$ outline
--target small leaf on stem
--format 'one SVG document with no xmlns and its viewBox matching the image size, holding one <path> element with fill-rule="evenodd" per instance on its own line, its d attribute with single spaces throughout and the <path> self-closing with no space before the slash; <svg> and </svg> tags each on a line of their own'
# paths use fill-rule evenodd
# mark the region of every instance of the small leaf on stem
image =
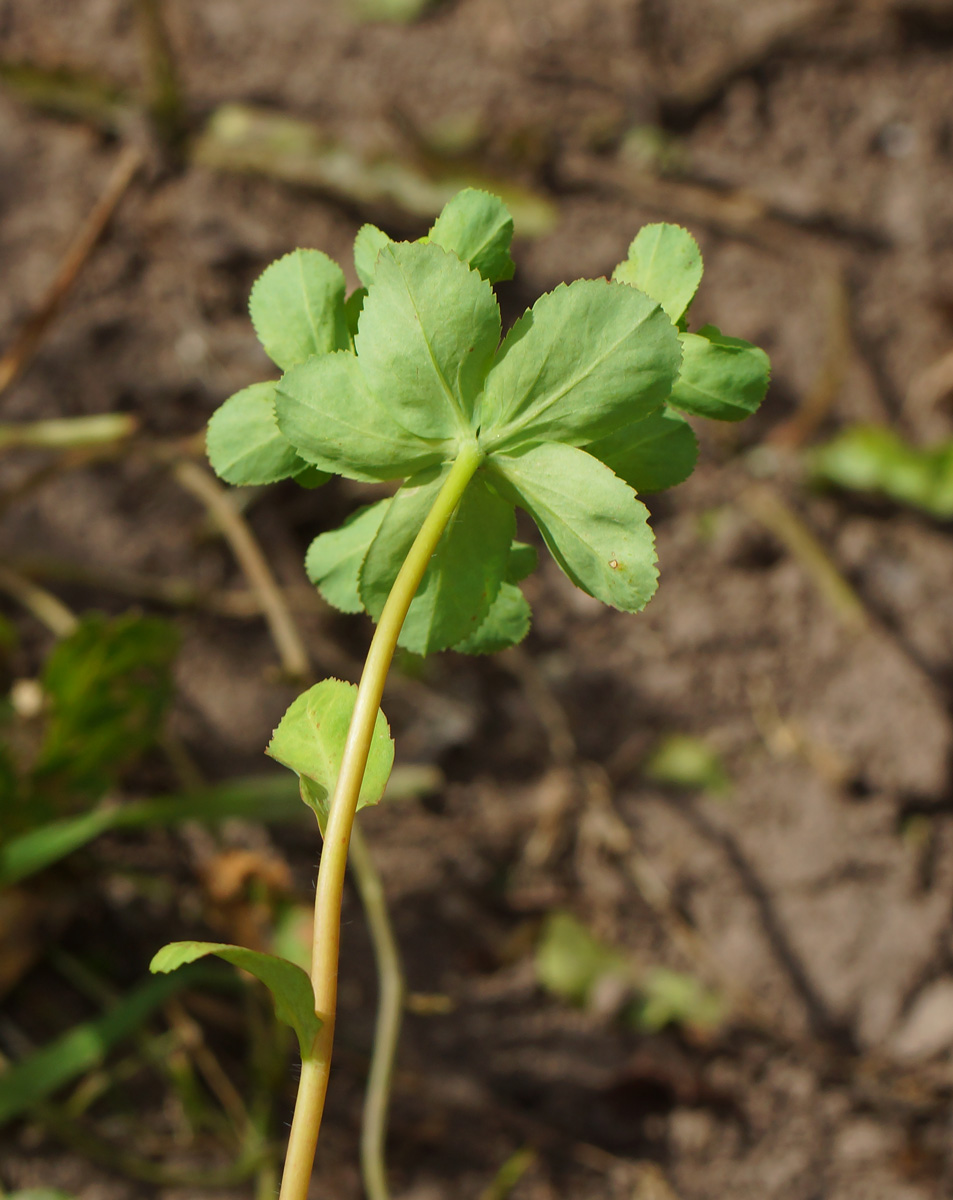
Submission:
<svg viewBox="0 0 953 1200">
<path fill-rule="evenodd" d="M 274 733 L 266 752 L 272 757 L 298 774 L 301 784 L 302 799 L 315 809 L 322 831 L 326 823 L 357 695 L 356 685 L 332 678 L 316 684 L 297 698 L 286 712 Z M 384 714 L 378 711 L 357 808 L 377 804 L 382 796 L 393 765 L 394 746 Z"/>
<path fill-rule="evenodd" d="M 205 956 L 214 955 L 251 974 L 264 983 L 272 994 L 277 1017 L 296 1032 L 303 1061 L 311 1057 L 314 1040 L 323 1023 L 316 1015 L 314 994 L 308 974 L 300 967 L 282 958 L 230 944 L 196 941 L 184 941 L 167 944 L 157 952 L 149 965 L 152 973 L 168 973 Z"/>
</svg>

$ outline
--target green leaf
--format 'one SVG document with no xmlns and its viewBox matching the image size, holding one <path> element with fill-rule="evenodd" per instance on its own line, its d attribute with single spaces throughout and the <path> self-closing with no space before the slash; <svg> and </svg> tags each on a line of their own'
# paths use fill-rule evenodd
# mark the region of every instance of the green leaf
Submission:
<svg viewBox="0 0 953 1200">
<path fill-rule="evenodd" d="M 331 474 L 321 470 L 310 464 L 305 464 L 291 476 L 299 486 L 309 490 L 313 490 L 321 486 L 331 478 Z"/>
<path fill-rule="evenodd" d="M 542 987 L 563 999 L 581 1006 L 591 1003 L 597 990 L 608 981 L 625 987 L 634 983 L 634 971 L 626 958 L 616 950 L 597 939 L 585 926 L 569 913 L 553 912 L 545 920 L 536 952 L 536 975 Z"/>
<path fill-rule="evenodd" d="M 509 583 L 518 584 L 536 570 L 538 565 L 538 554 L 535 547 L 525 543 L 514 541 L 511 546 L 504 579 Z"/>
<path fill-rule="evenodd" d="M 677 787 L 708 791 L 719 795 L 730 789 L 730 781 L 719 754 L 702 739 L 684 734 L 672 734 L 663 738 L 654 748 L 643 768 L 646 777 L 656 782 Z"/>
<path fill-rule="evenodd" d="M 345 302 L 345 315 L 352 348 L 353 350 L 353 340 L 356 335 L 360 316 L 368 293 L 366 287 L 361 287 L 352 292 Z"/>
<path fill-rule="evenodd" d="M 311 582 L 315 584 L 325 601 L 341 611 L 353 614 L 364 610 L 358 587 L 361 566 L 391 502 L 389 497 L 375 503 L 361 508 L 345 520 L 339 528 L 322 534 L 315 538 L 308 550 L 304 566 Z"/>
<path fill-rule="evenodd" d="M 358 18 L 370 21 L 392 22 L 398 24 L 407 24 L 418 19 L 436 0 L 353 0 L 355 12 Z"/>
<path fill-rule="evenodd" d="M 630 487 L 585 451 L 556 443 L 543 443 L 509 455 L 494 456 L 489 463 L 500 478 L 500 492 L 524 508 L 535 519 L 554 558 L 578 587 L 613 607 L 630 612 L 641 611 L 658 586 L 653 537 L 647 522 L 648 513 Z"/>
<path fill-rule="evenodd" d="M 913 506 L 941 519 L 953 518 L 953 440 L 945 440 L 923 448 L 913 446 L 891 429 L 881 426 L 858 425 L 846 429 L 829 442 L 813 451 L 809 457 L 809 464 L 815 478 L 847 490 L 879 493 L 896 502 Z"/>
<path fill-rule="evenodd" d="M 317 250 L 297 249 L 270 265 L 259 278 L 252 289 L 249 305 L 252 322 L 259 339 L 269 357 L 284 371 L 311 356 L 348 347 L 349 341 L 344 310 L 345 279 L 340 267 L 325 254 Z"/>
<path fill-rule="evenodd" d="M 209 422 L 206 441 L 209 460 L 218 477 L 233 485 L 261 485 L 276 482 L 304 470 L 306 466 L 291 444 L 279 430 L 275 415 L 275 381 L 252 384 L 233 395 L 218 408 Z"/>
<path fill-rule="evenodd" d="M 482 190 L 468 188 L 460 192 L 447 203 L 429 232 L 429 241 L 456 255 L 475 269 L 490 283 L 511 279 L 516 268 L 509 251 L 513 233 L 513 219 L 502 200 Z"/>
<path fill-rule="evenodd" d="M 700 251 L 694 238 L 688 231 L 677 225 L 661 223 L 644 226 L 630 245 L 627 258 L 615 268 L 612 279 L 633 286 L 661 305 L 672 321 L 677 324 L 684 316 L 696 292 L 702 277 L 703 267 Z"/>
<path fill-rule="evenodd" d="M 489 449 L 506 450 L 541 439 L 582 444 L 638 420 L 660 406 L 672 390 L 681 358 L 675 327 L 655 303 L 634 289 L 603 280 L 579 280 L 545 295 L 511 328 L 488 375 L 481 410 L 481 442 Z"/>
<path fill-rule="evenodd" d="M 49 714 L 43 742 L 33 770 L 34 785 L 41 793 L 58 799 L 72 795 L 97 796 L 106 790 L 126 765 L 155 742 L 173 692 L 171 670 L 180 639 L 174 626 L 165 620 L 128 615 L 111 620 L 98 614 L 85 617 L 75 631 L 55 646 L 45 665 L 41 683 L 49 699 Z"/>
<path fill-rule="evenodd" d="M 531 609 L 519 587 L 509 582 L 503 582 L 486 616 L 475 633 L 453 647 L 458 652 L 475 655 L 495 653 L 521 642 L 529 631 L 531 623 Z"/>
<path fill-rule="evenodd" d="M 186 973 L 176 979 L 152 980 L 128 994 L 104 1016 L 75 1026 L 66 1033 L 7 1068 L 0 1076 L 0 1126 L 28 1111 L 67 1084 L 102 1064 L 111 1048 L 137 1030 L 171 995 L 195 982 L 195 973 Z"/>
<path fill-rule="evenodd" d="M 26 1189 L 4 1194 L 4 1200 L 75 1200 L 70 1194 L 58 1189 L 42 1187 Z"/>
<path fill-rule="evenodd" d="M 265 985 L 272 994 L 277 1017 L 294 1030 L 298 1038 L 302 1061 L 312 1057 L 314 1040 L 323 1023 L 316 1014 L 314 993 L 309 976 L 302 968 L 282 958 L 230 944 L 197 941 L 183 941 L 167 944 L 156 953 L 149 966 L 153 973 L 166 974 L 206 956 L 214 955 L 251 974 Z"/>
<path fill-rule="evenodd" d="M 48 822 L 0 844 L 0 888 L 9 886 L 55 863 L 109 830 L 172 825 L 186 820 L 216 822 L 236 817 L 272 822 L 293 820 L 303 814 L 299 790 L 284 773 L 274 776 L 250 779 L 179 795 L 104 807 L 69 818 Z"/>
<path fill-rule="evenodd" d="M 500 313 L 491 286 L 458 258 L 435 245 L 423 243 L 391 243 L 380 252 L 372 287 L 364 304 L 355 345 L 367 385 L 399 423 L 420 437 L 443 439 L 471 431 L 474 407 L 500 336 Z"/>
<path fill-rule="evenodd" d="M 404 477 L 442 461 L 448 451 L 444 441 L 428 442 L 409 433 L 369 391 L 357 357 L 345 351 L 312 358 L 287 372 L 277 385 L 276 411 L 279 427 L 303 459 L 324 470 L 358 480 L 375 481 Z"/>
<path fill-rule="evenodd" d="M 266 752 L 298 775 L 301 782 L 302 799 L 314 809 L 323 830 L 339 772 L 348 730 L 357 695 L 357 686 L 336 679 L 326 679 L 306 691 L 292 703 L 274 732 Z M 385 789 L 393 764 L 394 746 L 385 716 L 378 710 L 369 755 L 359 796 L 358 809 L 378 803 Z"/>
<path fill-rule="evenodd" d="M 586 446 L 586 452 L 598 459 L 639 493 L 660 491 L 682 482 L 690 476 L 697 460 L 698 446 L 694 433 L 686 421 L 666 407 L 655 411 L 642 419 Z"/>
<path fill-rule="evenodd" d="M 392 239 L 380 229 L 369 223 L 362 226 L 355 239 L 354 248 L 354 261 L 357 274 L 365 289 L 369 289 L 374 280 L 378 258 L 382 249 L 392 243 Z"/>
<path fill-rule="evenodd" d="M 409 609 L 398 644 L 417 654 L 427 654 L 453 646 L 477 630 L 485 617 L 503 579 L 515 530 L 513 507 L 489 489 L 482 474 L 477 474 L 468 486 L 437 547 Z M 398 572 L 444 480 L 444 473 L 411 479 L 393 499 L 364 562 L 359 585 L 364 606 L 375 620 L 379 618 Z"/>
<path fill-rule="evenodd" d="M 725 421 L 740 421 L 758 409 L 765 395 L 770 378 L 770 362 L 764 351 L 744 340 L 722 336 L 716 326 L 707 325 L 695 333 L 680 334 L 683 351 L 682 367 L 668 402 L 674 407 L 695 415 Z"/>
<path fill-rule="evenodd" d="M 656 1033 L 671 1024 L 685 1025 L 700 1030 L 713 1031 L 725 1020 L 727 1005 L 723 996 L 707 987 L 693 976 L 661 967 L 655 967 L 645 972 L 639 982 L 639 989 L 642 994 L 640 1002 L 633 1006 L 631 1017 L 633 1024 L 643 1032 Z"/>
</svg>

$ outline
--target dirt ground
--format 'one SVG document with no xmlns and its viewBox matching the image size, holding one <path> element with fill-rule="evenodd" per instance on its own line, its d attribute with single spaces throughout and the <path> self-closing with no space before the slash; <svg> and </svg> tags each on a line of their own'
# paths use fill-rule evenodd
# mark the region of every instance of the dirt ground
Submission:
<svg viewBox="0 0 953 1200">
<path fill-rule="evenodd" d="M 761 413 L 742 427 L 703 430 L 700 468 L 685 486 L 649 501 L 658 541 L 662 586 L 643 616 L 615 614 L 576 592 L 548 558 L 527 586 L 535 627 L 521 650 L 488 662 L 446 654 L 397 674 L 385 699 L 402 762 L 437 764 L 446 782 L 434 795 L 384 807 L 366 817 L 417 1003 L 406 1020 L 392 1114 L 391 1163 L 395 1194 L 407 1200 L 480 1197 L 513 1152 L 534 1150 L 512 1200 L 916 1200 L 953 1195 L 953 775 L 953 549 L 949 526 L 886 503 L 816 491 L 804 483 L 801 447 L 855 421 L 886 421 L 917 443 L 953 436 L 950 390 L 931 369 L 953 348 L 953 4 L 937 0 L 445 0 L 408 26 L 356 22 L 345 0 L 167 0 L 163 13 L 184 103 L 178 152 L 162 147 L 141 116 L 110 132 L 101 119 L 67 119 L 0 87 L 0 346 L 7 345 L 43 295 L 73 235 L 101 192 L 126 140 L 148 157 L 25 374 L 2 395 L 3 419 L 130 411 L 152 441 L 195 434 L 226 395 L 269 373 L 244 308 L 255 274 L 294 245 L 319 247 L 340 261 L 354 286 L 351 240 L 365 219 L 414 236 L 429 223 L 396 203 L 203 166 L 187 148 L 218 106 L 239 101 L 308 120 L 367 157 L 401 153 L 492 174 L 553 203 L 555 225 L 516 244 L 517 278 L 500 289 L 507 321 L 560 280 L 609 273 L 642 223 L 667 218 L 690 226 L 703 247 L 707 274 L 692 317 L 763 345 L 773 358 L 773 383 Z M 197 504 L 154 459 L 136 451 L 35 479 L 39 457 L 5 458 L 0 552 L 74 607 L 123 611 L 140 581 L 140 608 L 169 613 L 141 581 L 179 579 L 207 589 L 243 588 L 242 575 Z M 184 610 L 173 729 L 206 776 L 219 779 L 262 770 L 262 747 L 291 697 L 263 620 Z M 156 945 L 194 930 L 196 831 L 106 838 L 74 873 L 74 914 L 58 935 L 73 950 L 122 944 L 117 986 L 141 978 Z M 565 909 L 639 961 L 694 974 L 730 998 L 732 1014 L 713 1034 L 638 1032 L 609 1011 L 579 1011 L 540 990 L 530 953 L 542 918 Z M 132 0 L 0 0 L 0 61 L 85 72 L 135 97 L 144 89 L 142 20 Z M 366 488 L 334 483 L 312 494 L 286 484 L 255 493 L 246 515 L 295 606 L 317 676 L 357 673 L 369 630 L 309 596 L 301 560 L 310 539 L 363 501 Z M 347 896 L 340 1047 L 313 1195 L 359 1197 L 355 1147 L 375 999 L 373 964 L 355 895 Z M 0 1187 L 63 1186 L 84 1200 L 252 1195 L 252 1184 L 221 1190 L 151 1186 L 90 1160 L 39 1122 L 4 1130 Z M 654 744 L 672 732 L 698 736 L 721 755 L 731 786 L 719 795 L 653 784 L 642 767 Z M 221 836 L 289 864 L 304 901 L 318 852 L 297 830 L 238 828 Z M 42 1041 L 68 1025 L 70 1002 L 30 1008 L 50 977 L 41 963 L 5 1000 L 6 1014 Z M 31 674 L 49 637 L 5 598 L 24 635 L 13 673 Z M 163 1125 L 162 1093 L 144 1088 L 138 1122 Z M 152 891 L 116 881 L 128 865 L 173 883 Z M 204 1142 L 174 1152 L 222 1165 L 221 1151 Z M 146 790 L 175 783 L 154 763 L 137 783 Z M 64 564 L 87 571 L 86 582 L 63 582 Z M 294 1093 L 290 1077 L 278 1107 L 287 1120 Z"/>
</svg>

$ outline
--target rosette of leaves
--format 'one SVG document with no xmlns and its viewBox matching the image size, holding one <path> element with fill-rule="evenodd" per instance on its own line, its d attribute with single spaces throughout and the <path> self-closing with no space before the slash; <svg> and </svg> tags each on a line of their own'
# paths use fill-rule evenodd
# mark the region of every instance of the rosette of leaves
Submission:
<svg viewBox="0 0 953 1200">
<path fill-rule="evenodd" d="M 307 573 L 329 603 L 348 613 L 364 610 L 377 620 L 406 555 L 461 448 L 476 448 L 482 460 L 446 528 L 408 613 L 399 643 L 420 655 L 452 647 L 471 654 L 492 651 L 520 641 L 529 627 L 530 611 L 519 585 L 536 564 L 534 550 L 515 541 L 517 506 L 532 516 L 556 562 L 576 586 L 620 611 L 640 611 L 657 588 L 654 541 L 639 493 L 660 491 L 684 480 L 693 470 L 698 446 L 684 414 L 734 421 L 756 410 L 767 388 L 769 363 L 764 352 L 711 326 L 689 333 L 685 318 L 702 276 L 702 258 L 691 234 L 668 223 L 643 227 L 610 279 L 581 279 L 543 295 L 501 339 L 501 316 L 492 285 L 512 276 L 512 221 L 501 200 L 471 188 L 450 201 L 425 238 L 399 243 L 367 224 L 355 240 L 355 267 L 363 286 L 347 297 L 343 271 L 319 250 L 298 250 L 269 266 L 252 290 L 252 323 L 267 353 L 283 372 L 281 379 L 248 387 L 226 401 L 209 423 L 208 448 L 213 468 L 231 484 L 261 484 L 289 477 L 312 484 L 334 474 L 365 482 L 401 481 L 398 489 L 316 538 L 307 555 Z"/>
</svg>

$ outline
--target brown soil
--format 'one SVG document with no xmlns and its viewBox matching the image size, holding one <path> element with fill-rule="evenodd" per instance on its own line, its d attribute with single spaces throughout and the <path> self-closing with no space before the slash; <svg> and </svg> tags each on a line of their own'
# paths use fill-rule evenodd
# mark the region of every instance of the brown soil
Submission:
<svg viewBox="0 0 953 1200">
<path fill-rule="evenodd" d="M 436 796 L 373 812 L 365 823 L 385 879 L 413 993 L 449 996 L 449 1012 L 408 1016 L 392 1113 L 394 1192 L 408 1200 L 478 1197 L 514 1150 L 536 1149 L 512 1200 L 751 1197 L 794 1200 L 921 1200 L 953 1194 L 949 1107 L 953 1083 L 953 778 L 953 555 L 949 527 L 887 505 L 809 491 L 779 433 L 820 408 L 816 437 L 854 420 L 888 420 L 916 442 L 952 435 L 949 395 L 923 399 L 922 373 L 953 345 L 953 8 L 944 0 L 667 0 L 448 0 L 411 27 L 354 23 L 343 0 L 167 0 L 166 19 L 193 129 L 221 102 L 252 102 L 318 121 L 336 137 L 368 149 L 433 146 L 454 121 L 473 129 L 468 159 L 550 194 L 559 212 L 554 232 L 516 247 L 518 279 L 501 290 L 508 317 L 561 279 L 608 273 L 645 220 L 678 219 L 697 233 L 708 269 L 694 316 L 766 346 L 775 370 L 763 413 L 743 427 L 702 431 L 702 464 L 688 485 L 653 501 L 663 586 L 637 619 L 590 603 L 547 560 L 528 588 L 536 620 L 524 653 L 486 662 L 445 655 L 396 680 L 385 703 L 404 762 L 437 762 L 448 782 Z M 130 410 L 154 438 L 194 433 L 226 395 L 269 371 L 244 312 L 249 285 L 265 263 L 296 245 L 320 246 L 352 271 L 349 243 L 366 218 L 416 235 L 419 221 L 268 180 L 219 173 L 154 153 L 24 377 L 3 396 L 4 419 Z M 135 455 L 47 478 L 6 510 L 0 549 L 15 561 L 37 553 L 101 572 L 185 578 L 205 586 L 240 585 L 238 568 L 167 473 Z M 0 336 L 5 344 L 36 304 L 116 158 L 116 140 L 0 93 Z M 561 907 L 643 961 L 693 973 L 734 996 L 734 1016 L 713 1036 L 638 1033 L 607 1013 L 577 1011 L 541 993 L 529 953 L 541 917 Z M 175 729 L 207 774 L 218 778 L 261 769 L 261 749 L 294 690 L 276 681 L 274 649 L 262 622 L 185 613 Z M 123 944 L 116 985 L 139 979 L 156 944 L 184 934 L 196 888 L 188 833 L 107 839 L 73 872 L 75 916 L 60 933 L 75 954 Z M 142 58 L 136 6 L 122 0 L 0 0 L 1 59 L 88 71 L 137 90 Z M 356 1133 L 374 1006 L 374 972 L 356 898 L 348 896 L 339 1059 L 313 1194 L 357 1198 Z M 206 1194 L 132 1183 L 28 1123 L 6 1131 L 0 1186 L 61 1185 L 86 1200 Z M 284 585 L 301 587 L 306 543 L 356 504 L 361 489 L 333 484 L 312 494 L 284 485 L 256 495 L 249 517 Z M 732 786 L 721 798 L 653 786 L 639 768 L 656 739 L 674 731 L 700 736 L 722 754 Z M 312 602 L 300 614 L 318 675 L 357 671 L 368 628 Z M 817 567 L 770 526 L 777 496 L 810 528 L 863 605 L 864 617 L 834 601 Z M 6 999 L 10 1016 L 41 1040 L 68 1025 L 76 1002 L 25 1011 L 50 977 L 41 965 Z M 284 856 L 305 899 L 317 853 L 296 834 L 238 829 L 225 840 Z M 662 129 L 675 172 L 661 179 L 625 155 L 633 128 Z M 54 584 L 70 606 L 123 609 L 114 589 Z M 25 632 L 15 674 L 32 674 L 45 639 L 5 601 Z M 3 485 L 12 489 L 38 466 L 28 455 L 4 463 Z M 138 871 L 167 880 L 155 894 L 119 882 Z M 159 1091 L 141 1096 L 140 1122 L 162 1121 Z M 168 785 L 157 763 L 141 785 Z"/>
</svg>

